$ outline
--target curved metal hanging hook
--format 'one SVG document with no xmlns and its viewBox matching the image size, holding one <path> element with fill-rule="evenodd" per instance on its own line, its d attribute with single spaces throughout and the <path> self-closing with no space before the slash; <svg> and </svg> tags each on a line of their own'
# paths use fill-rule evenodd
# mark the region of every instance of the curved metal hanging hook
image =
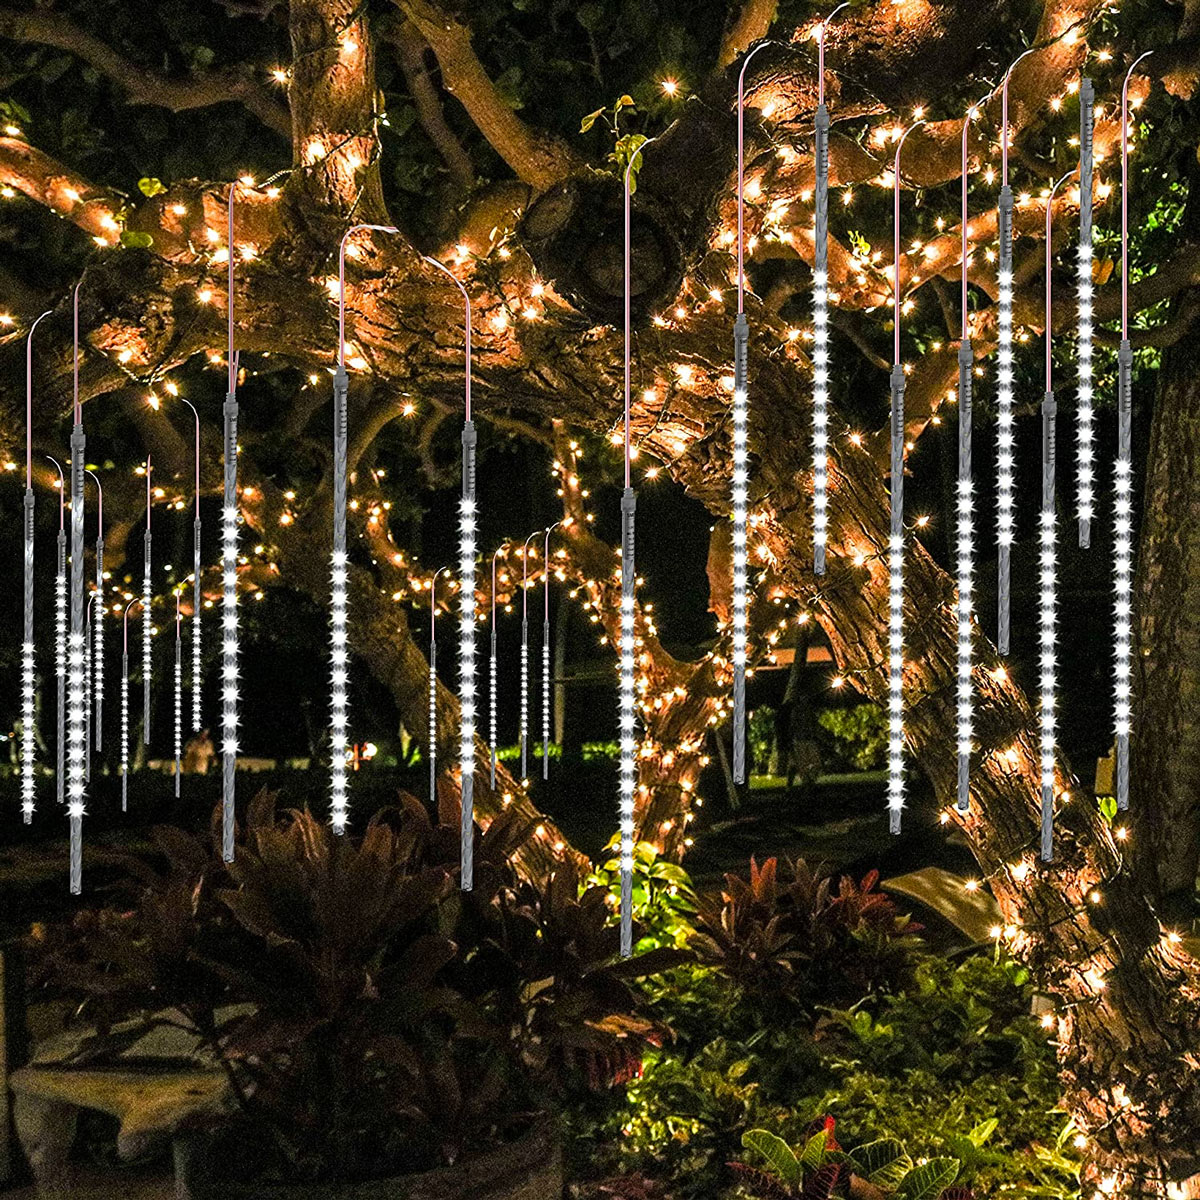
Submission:
<svg viewBox="0 0 1200 1200">
<path fill-rule="evenodd" d="M 337 248 L 337 365 L 346 371 L 346 243 L 352 234 L 358 233 L 363 229 L 374 229 L 378 233 L 401 233 L 395 226 L 379 226 L 379 224 L 356 224 L 343 232 L 341 244 Z"/>
<path fill-rule="evenodd" d="M 561 519 L 545 529 L 544 550 L 544 619 L 549 620 L 549 583 L 550 577 L 549 562 L 549 544 L 550 536 L 553 530 L 563 525 Z"/>
<path fill-rule="evenodd" d="M 81 404 L 79 394 L 79 292 L 82 283 L 80 279 L 73 290 L 73 420 L 75 425 L 81 425 Z"/>
<path fill-rule="evenodd" d="M 828 26 L 839 12 L 852 6 L 848 2 L 839 4 L 817 27 L 818 41 L 818 105 L 824 104 L 825 85 L 824 81 L 825 45 L 825 33 Z"/>
<path fill-rule="evenodd" d="M 1045 261 L 1045 387 L 1046 392 L 1052 391 L 1052 229 L 1053 199 L 1059 187 L 1076 173 L 1070 170 L 1053 184 L 1046 202 L 1045 232 L 1046 236 Z"/>
<path fill-rule="evenodd" d="M 1128 340 L 1128 156 L 1128 87 L 1135 69 L 1142 61 L 1151 55 L 1154 51 L 1146 51 L 1130 65 L 1123 82 L 1121 96 L 1121 148 L 1122 202 L 1121 217 L 1122 259 L 1122 340 Z"/>
<path fill-rule="evenodd" d="M 129 613 L 133 606 L 142 603 L 141 597 L 133 597 L 125 607 L 123 615 L 123 649 L 126 654 L 128 651 L 128 621 Z"/>
<path fill-rule="evenodd" d="M 900 329 L 901 307 L 899 270 L 900 266 L 900 154 L 907 136 L 917 128 L 925 124 L 925 120 L 919 120 L 904 130 L 898 141 L 894 156 L 894 177 L 893 181 L 894 203 L 894 252 L 893 275 L 894 309 L 894 363 L 900 365 Z"/>
<path fill-rule="evenodd" d="M 1012 74 L 1018 64 L 1027 56 L 1035 51 L 1044 47 L 1035 45 L 1029 47 L 1012 62 L 1005 72 L 1001 87 L 1002 104 L 1001 115 L 1001 148 L 1002 162 L 1001 185 L 1005 186 L 1008 182 L 1008 162 L 1009 140 L 1008 105 L 1009 85 Z"/>
<path fill-rule="evenodd" d="M 525 541 L 522 554 L 523 564 L 523 619 L 527 614 L 528 572 L 529 542 L 534 538 L 540 535 L 544 531 L 538 530 L 528 536 Z"/>
<path fill-rule="evenodd" d="M 631 155 L 624 174 L 624 383 L 624 486 L 628 489 L 631 485 L 630 397 L 631 391 L 631 272 L 630 230 L 631 226 L 630 174 L 635 162 L 647 146 L 657 140 L 660 135 L 644 140 Z"/>
<path fill-rule="evenodd" d="M 26 362 L 27 406 L 26 485 L 27 491 L 32 485 L 32 337 L 35 329 L 42 320 L 51 315 L 52 310 L 48 310 L 35 319 L 29 328 L 27 336 Z"/>
<path fill-rule="evenodd" d="M 435 638 L 436 632 L 436 584 L 437 580 L 442 573 L 450 571 L 450 566 L 444 566 L 436 571 L 431 581 L 431 641 Z"/>
<path fill-rule="evenodd" d="M 63 467 L 53 456 L 45 455 L 46 458 L 53 463 L 58 472 L 59 478 L 59 488 L 60 532 L 64 531 L 65 523 L 65 477 Z"/>
<path fill-rule="evenodd" d="M 466 364 L 465 377 L 465 420 L 469 422 L 471 418 L 471 303 L 469 294 L 464 284 L 440 261 L 430 256 L 422 256 L 422 261 L 438 269 L 455 285 L 463 296 L 465 307 L 465 360 Z"/>
</svg>

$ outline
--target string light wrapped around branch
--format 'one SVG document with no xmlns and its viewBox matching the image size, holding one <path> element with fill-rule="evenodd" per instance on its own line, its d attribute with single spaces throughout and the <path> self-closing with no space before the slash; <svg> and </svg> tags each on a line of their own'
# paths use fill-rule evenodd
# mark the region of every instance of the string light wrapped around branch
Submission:
<svg viewBox="0 0 1200 1200">
<path fill-rule="evenodd" d="M 900 833 L 904 794 L 903 658 L 903 570 L 904 566 L 903 479 L 905 460 L 905 429 L 904 418 L 905 378 L 900 356 L 901 305 L 900 282 L 900 155 L 906 137 L 925 122 L 919 121 L 905 129 L 898 141 L 894 155 L 893 202 L 894 244 L 893 286 L 894 300 L 894 361 L 891 378 L 890 433 L 889 634 L 888 785 L 889 829 L 894 834 Z"/>
<path fill-rule="evenodd" d="M 460 717 L 459 757 L 461 794 L 460 888 L 466 892 L 473 888 L 473 795 L 476 721 L 475 632 L 476 537 L 477 529 L 476 493 L 476 433 L 471 411 L 471 302 L 466 288 L 448 268 L 436 259 L 426 256 L 424 261 L 443 273 L 459 289 L 464 301 L 464 351 L 465 369 L 464 392 L 464 423 L 462 433 L 462 473 L 458 547 L 460 586 L 459 637 L 459 695 Z"/>
<path fill-rule="evenodd" d="M 349 754 L 348 713 L 349 641 L 348 636 L 348 558 L 346 532 L 348 453 L 348 376 L 345 363 L 345 263 L 347 242 L 357 231 L 373 231 L 394 234 L 400 232 L 393 226 L 373 224 L 356 224 L 347 229 L 340 240 L 338 264 L 338 356 L 333 381 L 333 517 L 331 564 L 330 715 L 331 822 L 335 834 L 344 834 L 348 817 L 347 759 Z"/>
<path fill-rule="evenodd" d="M 1119 811 L 1127 810 L 1129 802 L 1129 765 L 1133 691 L 1132 667 L 1133 581 L 1133 513 L 1131 375 L 1132 369 L 1132 351 L 1129 336 L 1128 290 L 1129 274 L 1128 239 L 1128 89 L 1134 70 L 1153 52 L 1145 52 L 1133 62 L 1124 79 L 1121 96 L 1121 147 L 1122 203 L 1121 211 L 1122 281 L 1121 337 L 1118 352 L 1118 450 L 1115 473 L 1114 496 L 1115 647 L 1114 702 L 1116 745 L 1116 798 Z"/>
<path fill-rule="evenodd" d="M 32 337 L 37 325 L 50 314 L 48 310 L 33 321 L 28 332 L 26 352 L 26 484 L 23 503 L 24 562 L 21 718 L 21 807 L 24 824 L 31 824 L 35 808 L 36 705 L 35 651 L 33 627 L 34 579 L 34 527 L 35 503 L 32 485 Z"/>
</svg>

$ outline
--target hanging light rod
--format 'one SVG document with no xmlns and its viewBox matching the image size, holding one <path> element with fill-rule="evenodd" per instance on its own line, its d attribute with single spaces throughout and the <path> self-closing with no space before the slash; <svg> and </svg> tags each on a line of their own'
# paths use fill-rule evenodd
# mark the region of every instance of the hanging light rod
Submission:
<svg viewBox="0 0 1200 1200">
<path fill-rule="evenodd" d="M 84 619 L 84 476 L 86 456 L 86 443 L 79 390 L 80 355 L 79 310 L 80 281 L 73 290 L 72 315 L 73 424 L 70 439 L 71 462 L 70 601 L 70 630 L 68 642 L 67 723 L 67 796 L 69 827 L 69 869 L 71 894 L 80 894 L 82 886 L 82 824 L 88 775 L 87 736 L 88 705 Z"/>
<path fill-rule="evenodd" d="M 1118 449 L 1114 487 L 1115 563 L 1115 676 L 1116 798 L 1119 811 L 1127 810 L 1129 802 L 1129 767 L 1133 693 L 1132 681 L 1133 561 L 1133 514 L 1131 373 L 1133 357 L 1129 336 L 1129 262 L 1128 211 L 1129 182 L 1128 171 L 1128 89 L 1134 70 L 1153 52 L 1149 51 L 1139 56 L 1130 66 L 1123 82 L 1121 96 L 1121 168 L 1122 190 L 1121 216 L 1122 270 L 1121 301 L 1121 339 L 1118 352 Z"/>
<path fill-rule="evenodd" d="M 121 811 L 127 812 L 127 787 L 129 764 L 129 735 L 130 731 L 129 710 L 129 670 L 128 647 L 128 623 L 129 613 L 133 606 L 142 602 L 140 598 L 134 596 L 125 607 L 123 615 L 122 669 L 120 691 L 120 737 Z"/>
<path fill-rule="evenodd" d="M 905 378 L 900 356 L 901 305 L 900 284 L 900 158 L 902 147 L 909 134 L 925 123 L 919 120 L 902 133 L 895 150 L 893 190 L 894 252 L 893 281 L 894 305 L 894 361 L 891 377 L 891 400 L 889 584 L 889 731 L 888 758 L 889 770 L 888 801 L 890 833 L 900 833 L 904 794 L 903 657 L 903 569 L 904 565 L 903 482 L 905 451 L 904 401 L 905 395 Z"/>
<path fill-rule="evenodd" d="M 148 746 L 150 742 L 152 672 L 152 535 L 151 527 L 152 499 L 151 477 L 152 473 L 151 456 L 147 455 L 145 466 L 146 486 L 146 521 L 144 538 L 143 589 L 143 611 L 142 616 L 143 628 L 142 651 L 143 696 L 143 743 Z"/>
<path fill-rule="evenodd" d="M 105 605 L 104 564 L 103 487 L 97 474 L 88 469 L 85 473 L 93 479 L 97 490 L 97 536 L 95 544 L 95 590 L 101 601 L 96 611 L 94 635 L 93 684 L 95 747 L 97 752 L 103 751 L 104 649 L 104 619 Z"/>
<path fill-rule="evenodd" d="M 491 563 L 491 625 L 489 675 L 489 738 L 490 760 L 490 786 L 494 791 L 497 761 L 497 734 L 498 728 L 497 705 L 498 688 L 497 675 L 497 618 L 496 595 L 496 557 L 508 546 L 505 542 L 493 552 Z"/>
<path fill-rule="evenodd" d="M 35 710 L 36 690 L 33 621 L 34 579 L 34 511 L 35 505 L 32 480 L 32 337 L 37 325 L 51 313 L 47 311 L 33 321 L 27 335 L 26 360 L 26 485 L 23 502 L 24 528 L 23 632 L 22 653 L 21 807 L 24 824 L 30 824 L 35 810 L 35 755 L 36 751 Z"/>
<path fill-rule="evenodd" d="M 563 521 L 557 521 L 545 530 L 544 565 L 544 609 L 542 659 L 542 718 L 543 780 L 549 780 L 550 711 L 550 655 L 551 639 L 549 609 L 550 564 L 549 545 L 551 532 L 563 525 Z"/>
<path fill-rule="evenodd" d="M 345 363 L 345 262 L 347 241 L 360 230 L 396 234 L 400 231 L 394 226 L 377 224 L 355 224 L 346 229 L 339 244 L 338 268 L 338 351 L 333 386 L 333 448 L 334 453 L 332 555 L 331 560 L 331 630 L 330 639 L 331 683 L 330 712 L 331 823 L 335 834 L 344 833 L 348 817 L 347 758 L 349 750 L 348 727 L 348 683 L 349 661 L 348 620 L 348 560 L 346 526 L 347 496 L 348 414 L 347 410 L 348 378 Z"/>
<path fill-rule="evenodd" d="M 813 364 L 813 502 L 814 573 L 824 575 L 826 567 L 827 525 L 829 351 L 828 308 L 829 295 L 828 284 L 828 176 L 829 166 L 828 145 L 830 121 L 825 102 L 825 34 L 828 26 L 837 14 L 850 6 L 844 3 L 837 6 L 816 28 L 818 47 L 818 102 L 815 117 L 815 157 L 813 307 L 814 335 Z"/>
<path fill-rule="evenodd" d="M 529 728 L 530 698 L 528 624 L 528 574 L 529 542 L 540 535 L 542 530 L 530 534 L 525 541 L 522 552 L 523 570 L 522 593 L 522 635 L 520 657 L 520 687 L 519 732 L 521 777 L 523 784 L 527 779 L 527 752 Z"/>
<path fill-rule="evenodd" d="M 459 565 L 460 585 L 459 642 L 459 695 L 460 717 L 459 757 L 461 790 L 460 888 L 466 892 L 473 888 L 473 790 L 475 765 L 476 695 L 475 664 L 475 607 L 477 510 L 476 505 L 476 432 L 471 413 L 471 302 L 466 288 L 445 264 L 429 256 L 423 256 L 423 261 L 443 273 L 458 289 L 464 300 L 464 409 L 465 413 L 462 434 L 462 476 L 459 523 Z"/>
<path fill-rule="evenodd" d="M 624 408 L 623 413 L 624 489 L 621 502 L 622 533 L 621 540 L 621 636 L 620 643 L 619 724 L 620 765 L 619 782 L 620 952 L 624 958 L 632 954 L 632 878 L 634 843 L 634 808 L 636 781 L 636 724 L 634 612 L 636 579 L 635 564 L 635 538 L 636 498 L 631 479 L 631 170 L 649 143 L 657 139 L 650 138 L 642 142 L 631 154 L 624 173 Z M 735 447 L 739 437 L 735 430 Z"/>
<path fill-rule="evenodd" d="M 1056 431 L 1057 408 L 1053 388 L 1053 364 L 1052 229 L 1053 201 L 1058 189 L 1075 172 L 1069 172 L 1055 182 L 1047 198 L 1045 220 L 1045 387 L 1042 409 L 1042 479 L 1039 564 L 1039 642 L 1041 822 L 1041 860 L 1052 861 L 1055 767 L 1056 691 L 1056 536 L 1055 487 Z"/>
<path fill-rule="evenodd" d="M 67 674 L 67 588 L 65 510 L 66 479 L 62 466 L 53 456 L 45 455 L 57 470 L 58 476 L 60 522 L 56 545 L 55 604 L 55 674 L 57 689 L 56 764 L 56 797 L 60 806 L 64 803 L 65 793 L 66 678 Z"/>
</svg>

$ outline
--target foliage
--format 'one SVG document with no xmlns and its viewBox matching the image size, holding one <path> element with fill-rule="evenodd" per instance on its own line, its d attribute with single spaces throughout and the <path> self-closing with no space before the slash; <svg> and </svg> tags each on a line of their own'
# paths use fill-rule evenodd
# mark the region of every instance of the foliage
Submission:
<svg viewBox="0 0 1200 1200">
<path fill-rule="evenodd" d="M 859 884 L 843 876 L 835 887 L 832 880 L 800 859 L 787 865 L 788 882 L 778 879 L 777 860 L 772 857 L 760 867 L 751 859 L 749 879 L 727 873 L 721 894 L 702 897 L 697 907 L 697 934 L 689 943 L 701 962 L 713 966 L 770 1011 L 781 1005 L 807 1007 L 819 995 L 825 1003 L 854 1000 L 906 979 L 916 928 L 884 894 L 874 891 L 879 873 L 871 871 Z M 830 963 L 838 964 L 831 979 Z"/>
<path fill-rule="evenodd" d="M 247 1132 L 270 1175 L 290 1179 L 345 1180 L 426 1168 L 503 1139 L 520 1114 L 549 1109 L 574 1092 L 636 1073 L 643 1047 L 662 1038 L 663 1027 L 640 1013 L 630 979 L 680 959 L 673 950 L 615 962 L 618 935 L 608 919 L 606 890 L 581 883 L 570 865 L 536 885 L 518 879 L 509 864 L 512 850 L 527 832 L 510 819 L 496 820 L 478 840 L 474 890 L 463 894 L 456 884 L 458 829 L 432 826 L 416 800 L 375 817 L 360 840 L 338 836 L 304 811 L 276 817 L 274 797 L 262 792 L 250 807 L 233 864 L 223 864 L 215 846 L 172 829 L 155 830 L 155 844 L 168 861 L 165 872 L 133 860 L 129 906 L 84 914 L 45 946 L 44 964 L 56 985 L 79 998 L 100 1032 L 85 1044 L 85 1058 L 99 1061 L 175 1010 L 230 1073 L 246 1116 Z M 132 1030 L 113 1026 L 134 1015 L 143 1019 Z"/>
<path fill-rule="evenodd" d="M 769 774 L 771 769 L 771 761 L 776 742 L 775 723 L 777 710 L 772 705 L 758 705 L 750 712 L 746 730 L 747 750 L 752 773 Z"/>
<path fill-rule="evenodd" d="M 652 843 L 638 842 L 634 848 L 632 899 L 634 918 L 642 934 L 634 949 L 639 953 L 662 947 L 684 948 L 694 934 L 693 920 L 697 901 L 689 876 L 683 868 L 663 857 Z M 604 889 L 610 896 L 615 914 L 620 898 L 620 864 L 616 857 L 608 857 L 587 877 L 586 886 Z M 619 835 L 611 839 L 606 849 L 615 854 L 619 843 Z"/>
<path fill-rule="evenodd" d="M 887 741 L 886 717 L 882 708 L 872 703 L 863 703 L 845 708 L 831 708 L 818 711 L 817 718 L 819 726 L 833 736 L 836 753 L 857 770 L 865 771 L 874 769 L 884 764 Z"/>
<path fill-rule="evenodd" d="M 934 1157 L 916 1162 L 897 1138 L 879 1138 L 848 1153 L 842 1150 L 834 1136 L 835 1120 L 827 1116 L 794 1147 L 766 1129 L 752 1129 L 743 1134 L 742 1145 L 767 1164 L 762 1170 L 741 1162 L 733 1164 L 748 1181 L 751 1193 L 772 1200 L 831 1200 L 836 1196 L 869 1194 L 880 1199 L 892 1195 L 907 1200 L 936 1200 L 947 1195 L 963 1165 L 954 1157 Z M 972 1146 L 984 1143 L 996 1127 L 994 1121 L 974 1129 L 967 1139 Z M 970 1192 L 964 1189 L 955 1189 L 955 1196 L 970 1200 Z"/>
<path fill-rule="evenodd" d="M 945 1158 L 959 1163 L 957 1179 L 943 1199 L 999 1194 L 1067 1199 L 1076 1195 L 1077 1161 L 1071 1153 L 1072 1127 L 1056 1109 L 1059 1092 L 1054 1057 L 1044 1031 L 1029 1014 L 1031 990 L 1026 970 L 1011 961 L 980 956 L 955 965 L 906 944 L 898 975 L 888 981 L 854 963 L 868 949 L 845 934 L 846 919 L 834 926 L 840 932 L 814 960 L 785 956 L 786 948 L 759 958 L 736 950 L 708 957 L 701 948 L 714 900 L 700 899 L 696 920 L 698 961 L 640 981 L 649 1014 L 671 1029 L 672 1039 L 645 1052 L 641 1071 L 623 1089 L 573 1109 L 567 1118 L 580 1173 L 660 1180 L 677 1200 L 720 1200 L 748 1194 L 774 1196 L 763 1180 L 728 1165 L 741 1157 L 744 1134 L 758 1128 L 792 1145 L 804 1145 L 832 1114 L 841 1142 L 860 1149 L 881 1142 L 872 1155 L 897 1141 L 911 1162 Z M 742 913 L 757 910 L 755 921 L 729 918 L 726 927 L 762 946 L 772 919 L 786 911 L 777 894 L 771 907 L 762 898 L 783 890 L 763 866 L 733 889 Z M 824 898 L 809 909 L 820 927 L 835 896 L 819 886 L 801 894 Z M 875 892 L 855 887 L 846 916 Z M 907 935 L 883 941 L 889 955 L 897 942 L 911 942 Z M 743 896 L 757 888 L 757 903 Z"/>
</svg>

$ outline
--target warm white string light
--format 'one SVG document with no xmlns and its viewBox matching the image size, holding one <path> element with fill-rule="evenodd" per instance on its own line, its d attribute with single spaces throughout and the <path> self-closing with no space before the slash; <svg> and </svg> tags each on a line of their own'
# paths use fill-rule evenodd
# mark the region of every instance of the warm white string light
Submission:
<svg viewBox="0 0 1200 1200">
<path fill-rule="evenodd" d="M 519 740 L 522 782 L 527 780 L 527 754 L 530 710 L 529 683 L 528 596 L 528 576 L 529 542 L 542 531 L 537 531 L 527 537 L 522 551 L 523 569 L 522 594 L 522 632 L 520 658 Z"/>
<path fill-rule="evenodd" d="M 73 291 L 73 425 L 70 440 L 71 457 L 70 608 L 70 630 L 68 642 L 67 721 L 67 811 L 69 823 L 69 883 L 71 895 L 79 895 L 82 889 L 82 822 L 85 810 L 85 793 L 87 773 L 87 719 L 88 707 L 84 621 L 84 483 L 86 444 L 79 393 L 79 283 Z"/>
<path fill-rule="evenodd" d="M 150 742 L 152 680 L 152 533 L 151 529 L 152 495 L 151 479 L 152 469 L 151 458 L 148 454 L 145 467 L 146 483 L 146 525 L 144 537 L 142 640 L 143 714 L 143 743 L 148 746 Z"/>
<path fill-rule="evenodd" d="M 97 500 L 98 530 L 95 545 L 95 594 L 99 599 L 94 615 L 94 640 L 92 671 L 94 714 L 93 725 L 96 752 L 101 753 L 103 749 L 104 650 L 104 621 L 105 605 L 104 554 L 103 489 L 99 478 L 94 472 L 87 470 L 97 487 Z"/>
<path fill-rule="evenodd" d="M 1045 236 L 1045 390 L 1042 408 L 1042 486 L 1039 531 L 1039 646 L 1041 821 L 1041 860 L 1048 863 L 1053 857 L 1053 823 L 1055 788 L 1056 704 L 1056 581 L 1056 496 L 1055 477 L 1057 408 L 1053 388 L 1052 361 L 1052 231 L 1053 199 L 1059 187 L 1071 176 L 1069 172 L 1055 183 L 1047 198 Z"/>
<path fill-rule="evenodd" d="M 894 240 L 893 290 L 894 296 L 894 362 L 891 374 L 890 447 L 889 620 L 888 808 L 890 833 L 899 834 L 904 800 L 903 647 L 903 569 L 904 565 L 903 480 L 905 456 L 905 432 L 904 417 L 905 377 L 900 357 L 901 303 L 900 258 L 900 153 L 907 136 L 924 122 L 918 121 L 903 132 L 897 143 L 894 157 L 893 202 Z"/>
<path fill-rule="evenodd" d="M 348 415 L 347 407 L 348 379 L 345 360 L 345 304 L 346 300 L 345 265 L 347 240 L 359 231 L 399 232 L 394 226 L 357 223 L 346 230 L 339 244 L 338 307 L 338 356 L 333 385 L 333 520 L 331 564 L 330 711 L 331 821 L 335 834 L 345 833 L 348 816 L 348 787 L 347 762 L 350 750 L 348 727 L 349 641 L 348 636 L 348 586 L 349 582 L 347 540 Z"/>
<path fill-rule="evenodd" d="M 490 786 L 494 790 L 497 762 L 498 719 L 497 710 L 498 686 L 497 675 L 497 616 L 496 593 L 496 557 L 506 547 L 502 545 L 493 553 L 491 567 L 491 624 L 489 674 L 489 733 L 490 765 Z"/>
<path fill-rule="evenodd" d="M 1134 61 L 1125 77 L 1121 93 L 1122 229 L 1122 299 L 1121 336 L 1118 354 L 1118 451 L 1115 470 L 1114 503 L 1115 628 L 1114 721 L 1116 740 L 1116 797 L 1119 811 L 1127 809 L 1129 802 L 1129 759 L 1133 698 L 1132 659 L 1133 623 L 1133 490 L 1131 446 L 1131 389 L 1132 351 L 1129 336 L 1128 303 L 1129 264 L 1128 251 L 1128 88 L 1134 69 L 1153 52 L 1145 52 Z"/>
<path fill-rule="evenodd" d="M 175 796 L 179 798 L 182 752 L 183 712 L 183 690 L 181 625 L 180 606 L 180 593 L 176 589 L 175 598 L 175 650 L 174 673 L 174 778 Z"/>
<path fill-rule="evenodd" d="M 1085 77 L 1080 81 L 1080 219 L 1077 273 L 1078 325 L 1077 355 L 1078 359 L 1077 437 L 1077 499 L 1079 544 L 1082 549 L 1090 547 L 1090 528 L 1094 509 L 1093 351 L 1093 296 L 1092 265 L 1094 87 L 1091 80 Z"/>
<path fill-rule="evenodd" d="M 129 765 L 130 720 L 129 705 L 128 619 L 130 610 L 134 605 L 141 603 L 140 599 L 135 597 L 126 605 L 123 615 L 123 641 L 120 695 L 120 752 L 121 806 L 122 812 L 127 811 L 127 789 Z"/>
<path fill-rule="evenodd" d="M 828 283 L 828 143 L 830 122 L 825 100 L 825 33 L 830 21 L 849 4 L 841 4 L 815 29 L 818 45 L 818 102 L 815 117 L 814 154 L 815 158 L 813 308 L 813 504 L 814 573 L 824 575 L 826 567 L 827 525 L 829 352 L 828 307 L 829 296 Z"/>
<path fill-rule="evenodd" d="M 65 793 L 66 680 L 67 674 L 67 590 L 65 508 L 66 481 L 61 464 L 51 456 L 46 456 L 54 465 L 58 473 L 60 523 L 56 546 L 55 605 L 55 675 L 57 687 L 56 780 L 56 797 L 60 806 L 64 803 Z"/>
<path fill-rule="evenodd" d="M 455 284 L 464 299 L 465 361 L 464 403 L 465 413 L 462 435 L 462 481 L 459 522 L 459 564 L 460 586 L 459 626 L 459 695 L 460 717 L 459 755 L 461 790 L 460 888 L 465 891 L 473 888 L 473 791 L 475 760 L 476 702 L 475 651 L 476 599 L 475 594 L 476 572 L 475 568 L 477 523 L 475 458 L 477 436 L 471 413 L 471 305 L 468 291 L 452 272 L 439 261 L 426 256 L 423 261 L 439 270 Z"/>
<path fill-rule="evenodd" d="M 655 139 L 647 139 L 634 149 L 624 172 L 624 382 L 623 430 L 624 486 L 621 503 L 621 616 L 618 738 L 620 753 L 619 780 L 620 953 L 624 958 L 632 955 L 632 888 L 637 740 L 636 736 L 635 633 L 635 536 L 636 502 L 631 473 L 631 171 L 648 144 Z"/>
<path fill-rule="evenodd" d="M 563 523 L 559 521 L 547 528 L 545 532 L 544 561 L 544 609 L 542 659 L 542 724 L 543 780 L 548 780 L 549 774 L 551 683 L 550 667 L 551 653 L 551 640 L 549 608 L 550 565 L 549 542 L 551 533 Z"/>
<path fill-rule="evenodd" d="M 436 583 L 439 576 L 451 568 L 443 567 L 436 571 L 430 583 L 430 638 L 429 683 L 428 699 L 429 703 L 429 733 L 428 737 L 429 759 L 429 796 L 431 809 L 437 812 L 437 790 L 436 786 L 437 766 L 437 741 L 438 733 L 437 710 L 437 653 L 436 630 Z"/>
<path fill-rule="evenodd" d="M 31 824 L 35 806 L 35 759 L 36 747 L 35 708 L 36 690 L 33 621 L 34 579 L 34 526 L 35 504 L 32 483 L 32 335 L 38 324 L 49 315 L 47 310 L 31 324 L 27 337 L 26 366 L 27 415 L 26 428 L 26 484 L 23 502 L 24 560 L 21 719 L 21 807 L 24 824 Z"/>
</svg>

